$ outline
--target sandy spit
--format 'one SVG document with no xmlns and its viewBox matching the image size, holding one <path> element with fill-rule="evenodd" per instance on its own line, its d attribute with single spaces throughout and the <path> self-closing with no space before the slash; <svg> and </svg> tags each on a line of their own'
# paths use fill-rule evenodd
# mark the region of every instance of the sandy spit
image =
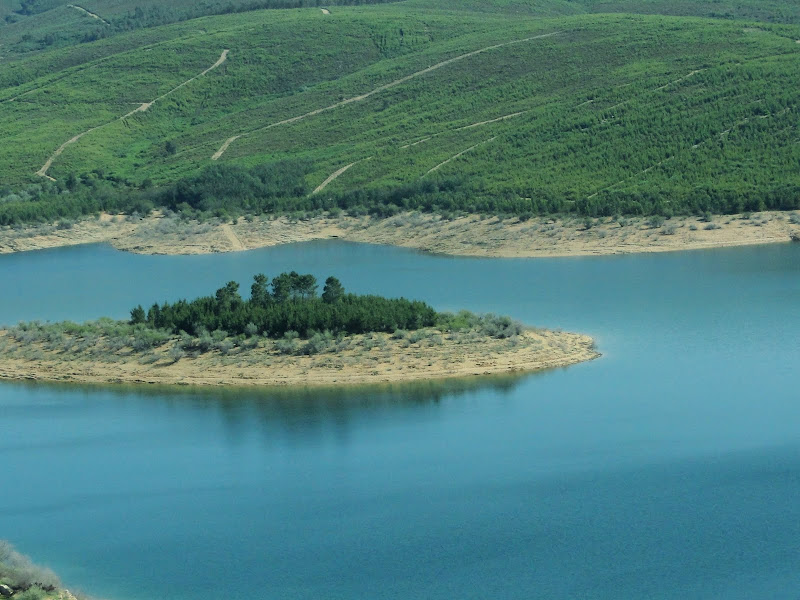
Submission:
<svg viewBox="0 0 800 600">
<path fill-rule="evenodd" d="M 600 255 L 671 251 L 788 242 L 793 234 L 800 236 L 800 215 L 780 212 L 763 212 L 744 216 L 715 216 L 709 223 L 694 217 L 680 217 L 655 225 L 645 218 L 620 220 L 602 219 L 593 221 L 590 228 L 582 219 L 562 220 L 541 217 L 525 221 L 471 215 L 450 220 L 431 214 L 406 213 L 385 219 L 342 217 L 338 218 L 316 217 L 305 220 L 295 220 L 284 217 L 198 224 L 160 215 L 142 219 L 108 215 L 80 222 L 69 228 L 46 226 L 18 230 L 9 228 L 0 229 L 0 254 L 106 241 L 119 250 L 145 254 L 200 254 L 246 250 L 275 245 L 324 239 L 339 239 L 356 242 L 401 246 L 441 254 L 489 257 L 546 257 Z"/>
<path fill-rule="evenodd" d="M 222 355 L 216 351 L 173 361 L 168 352 L 172 342 L 157 350 L 147 360 L 125 348 L 114 355 L 98 356 L 90 351 L 81 353 L 46 349 L 42 343 L 26 344 L 15 342 L 7 331 L 0 331 L 0 380 L 17 380 L 108 384 L 125 383 L 206 386 L 334 386 L 454 378 L 481 375 L 519 373 L 563 367 L 599 357 L 591 337 L 559 331 L 529 330 L 513 340 L 500 340 L 483 336 L 467 341 L 444 336 L 434 342 L 427 338 L 411 344 L 393 339 L 387 334 L 373 334 L 369 344 L 364 344 L 364 336 L 353 336 L 353 343 L 348 349 L 308 356 L 280 355 L 269 342 L 254 349 Z"/>
</svg>

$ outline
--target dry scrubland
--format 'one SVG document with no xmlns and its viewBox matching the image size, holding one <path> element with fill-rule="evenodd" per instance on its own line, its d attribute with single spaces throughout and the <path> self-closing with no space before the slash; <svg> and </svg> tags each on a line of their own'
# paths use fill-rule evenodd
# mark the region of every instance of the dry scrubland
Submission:
<svg viewBox="0 0 800 600">
<path fill-rule="evenodd" d="M 59 331 L 52 325 L 31 325 L 0 331 L 0 379 L 98 383 L 133 383 L 199 385 L 330 385 L 390 382 L 524 372 L 565 366 L 599 357 L 591 337 L 566 332 L 526 329 L 502 340 L 477 331 L 445 333 L 430 328 L 416 331 L 334 337 L 318 335 L 308 341 L 289 337 L 277 340 L 256 336 L 242 341 L 219 337 L 208 341 L 207 347 L 191 351 L 183 348 L 198 348 L 202 342 L 177 336 L 136 344 L 112 335 L 84 335 Z"/>
<path fill-rule="evenodd" d="M 202 223 L 166 216 L 144 218 L 108 215 L 75 223 L 0 230 L 0 254 L 80 244 L 106 242 L 121 250 L 145 254 L 199 254 L 245 250 L 288 243 L 337 238 L 348 241 L 393 245 L 452 255 L 499 257 L 530 257 L 615 254 L 681 250 L 785 242 L 800 238 L 800 213 L 763 212 L 743 215 L 724 216 L 657 218 L 556 219 L 547 217 L 528 219 L 468 216 L 448 220 L 433 214 L 407 213 L 384 219 L 369 217 L 316 217 L 297 219 L 287 217 L 240 219 L 233 223 L 214 221 Z"/>
</svg>

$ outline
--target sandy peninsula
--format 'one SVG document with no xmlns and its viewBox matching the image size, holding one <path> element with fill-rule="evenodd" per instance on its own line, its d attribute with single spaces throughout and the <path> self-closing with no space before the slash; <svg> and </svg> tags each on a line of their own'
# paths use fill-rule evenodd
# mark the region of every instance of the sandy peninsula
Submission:
<svg viewBox="0 0 800 600">
<path fill-rule="evenodd" d="M 406 213 L 383 219 L 368 217 L 313 217 L 306 219 L 275 217 L 240 218 L 234 222 L 213 222 L 199 223 L 159 214 L 145 218 L 105 215 L 73 224 L 0 229 L 0 254 L 80 244 L 105 242 L 120 250 L 144 254 L 199 254 L 239 251 L 282 244 L 327 239 L 338 239 L 356 242 L 391 245 L 450 255 L 490 257 L 544 257 L 602 255 L 671 251 L 788 242 L 794 237 L 800 240 L 800 213 L 764 212 L 744 215 L 714 216 L 707 220 L 690 217 L 676 217 L 663 222 L 647 218 L 562 219 L 538 218 L 527 220 L 472 215 L 451 219 L 432 214 Z"/>
<path fill-rule="evenodd" d="M 0 330 L 0 379 L 57 382 L 153 384 L 216 386 L 322 386 L 427 380 L 490 374 L 523 373 L 566 366 L 600 357 L 590 337 L 572 333 L 544 330 L 528 330 L 511 338 L 499 339 L 471 332 L 448 334 L 428 329 L 398 334 L 373 334 L 347 336 L 320 353 L 305 356 L 299 339 L 297 353 L 287 354 L 279 350 L 278 342 L 262 338 L 241 348 L 224 348 L 196 355 L 175 355 L 176 338 L 145 352 L 137 352 L 102 337 L 88 339 L 75 336 L 40 336 L 35 340 L 12 330 Z"/>
</svg>

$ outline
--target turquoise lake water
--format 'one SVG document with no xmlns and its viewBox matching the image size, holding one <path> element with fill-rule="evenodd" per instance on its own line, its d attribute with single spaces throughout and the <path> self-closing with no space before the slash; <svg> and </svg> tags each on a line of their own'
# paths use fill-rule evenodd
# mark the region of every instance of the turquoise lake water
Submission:
<svg viewBox="0 0 800 600">
<path fill-rule="evenodd" d="M 126 317 L 132 305 L 206 294 L 234 278 L 248 290 L 251 275 L 292 270 L 338 276 L 349 290 L 421 298 L 440 308 L 506 313 L 527 323 L 584 332 L 596 337 L 603 359 L 539 375 L 342 390 L 202 390 L 1 384 L 0 394 L 0 536 L 58 572 L 68 584 L 109 600 L 268 599 L 576 599 L 798 599 L 800 576 L 800 244 L 637 256 L 509 260 L 438 257 L 395 248 L 328 242 L 286 246 L 236 254 L 183 257 L 136 256 L 95 245 L 0 257 L 0 321 Z"/>
</svg>

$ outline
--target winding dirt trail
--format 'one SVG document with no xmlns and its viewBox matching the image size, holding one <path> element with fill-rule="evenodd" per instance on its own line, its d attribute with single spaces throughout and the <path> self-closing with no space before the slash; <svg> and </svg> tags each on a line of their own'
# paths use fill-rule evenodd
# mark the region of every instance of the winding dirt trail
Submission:
<svg viewBox="0 0 800 600">
<path fill-rule="evenodd" d="M 163 99 L 188 84 L 205 75 L 225 62 L 229 54 L 229 50 L 225 49 L 221 54 L 220 58 L 210 67 L 193 77 L 187 80 L 160 96 L 149 102 L 140 104 L 137 108 L 120 117 L 89 129 L 77 135 L 63 143 L 48 159 L 45 163 L 36 173 L 37 176 L 44 177 L 52 181 L 56 180 L 47 174 L 55 159 L 59 157 L 67 147 L 75 143 L 87 134 L 118 121 L 122 121 L 136 114 L 145 112 L 156 102 Z"/>
<path fill-rule="evenodd" d="M 212 160 L 218 160 L 224 153 L 232 143 L 241 137 L 241 135 L 237 135 L 227 139 L 214 155 L 211 156 Z"/>
<path fill-rule="evenodd" d="M 695 75 L 706 70 L 707 69 L 698 69 L 692 71 L 686 75 L 679 78 L 675 80 L 671 81 L 664 85 L 656 88 L 652 91 L 659 91 L 663 90 L 672 85 L 675 85 L 685 80 L 690 78 Z"/>
<path fill-rule="evenodd" d="M 52 181 L 57 181 L 52 177 L 46 174 L 47 172 L 56 158 L 58 158 L 68 146 L 77 142 L 81 138 L 89 133 L 106 125 L 105 123 L 104 125 L 97 126 L 81 133 L 75 136 L 62 144 L 36 173 L 37 176 L 44 177 Z"/>
<path fill-rule="evenodd" d="M 212 160 L 218 160 L 227 150 L 232 143 L 240 138 L 278 126 L 294 123 L 316 115 L 354 103 L 363 101 L 374 95 L 400 85 L 404 83 L 452 64 L 483 53 L 500 48 L 554 36 L 563 32 L 556 31 L 525 38 L 497 44 L 478 49 L 446 60 L 383 85 L 361 95 L 346 99 L 331 105 L 280 121 L 228 138 L 212 156 Z"/>
<path fill-rule="evenodd" d="M 459 131 L 473 128 L 502 121 L 516 117 L 530 112 L 529 110 L 525 110 L 496 118 L 489 120 L 479 122 L 475 123 L 455 129 L 454 131 Z"/>
<path fill-rule="evenodd" d="M 424 138 L 415 142 L 406 144 L 401 146 L 400 148 L 402 149 L 406 149 L 426 142 L 435 137 L 442 134 L 434 134 L 434 135 Z"/>
<path fill-rule="evenodd" d="M 87 15 L 92 18 L 100 21 L 106 25 L 110 25 L 110 23 L 98 15 L 80 6 L 72 4 L 68 4 L 66 8 L 71 8 L 79 11 Z"/>
<path fill-rule="evenodd" d="M 225 224 L 221 226 L 222 232 L 231 243 L 231 247 L 233 251 L 242 251 L 247 249 L 233 230 L 229 224 Z"/>
<path fill-rule="evenodd" d="M 320 192 L 324 190 L 327 186 L 352 167 L 362 161 L 356 161 L 341 168 L 335 172 L 322 182 L 318 187 L 313 190 L 312 195 Z"/>
<path fill-rule="evenodd" d="M 154 103 L 165 98 L 183 87 L 199 78 L 204 76 L 213 70 L 217 68 L 227 61 L 230 50 L 226 49 L 222 51 L 222 52 L 218 60 L 212 65 L 197 75 L 185 81 L 169 91 L 150 102 L 143 110 L 147 110 Z M 139 112 L 138 110 L 133 112 Z"/>
<path fill-rule="evenodd" d="M 399 147 L 402 149 L 406 149 L 418 145 L 445 134 L 453 132 L 461 131 L 478 127 L 499 122 L 532 112 L 529 110 L 522 111 L 483 121 L 474 123 L 468 125 L 446 130 L 436 133 L 412 143 L 407 143 Z"/>
<path fill-rule="evenodd" d="M 706 70 L 707 69 L 698 69 L 692 71 L 685 75 L 677 79 L 670 81 L 659 87 L 650 90 L 650 92 L 654 92 L 661 91 L 671 86 L 679 83 L 694 76 L 695 75 Z M 612 106 L 602 109 L 603 111 L 607 112 L 628 104 L 634 100 L 637 96 L 632 96 Z M 594 102 L 593 100 L 586 102 L 575 108 Z"/>
<path fill-rule="evenodd" d="M 489 139 L 478 143 L 460 152 L 434 167 L 428 171 L 424 174 L 427 175 L 436 171 L 454 160 L 478 147 L 491 142 L 495 140 L 498 136 L 495 136 Z"/>
</svg>

